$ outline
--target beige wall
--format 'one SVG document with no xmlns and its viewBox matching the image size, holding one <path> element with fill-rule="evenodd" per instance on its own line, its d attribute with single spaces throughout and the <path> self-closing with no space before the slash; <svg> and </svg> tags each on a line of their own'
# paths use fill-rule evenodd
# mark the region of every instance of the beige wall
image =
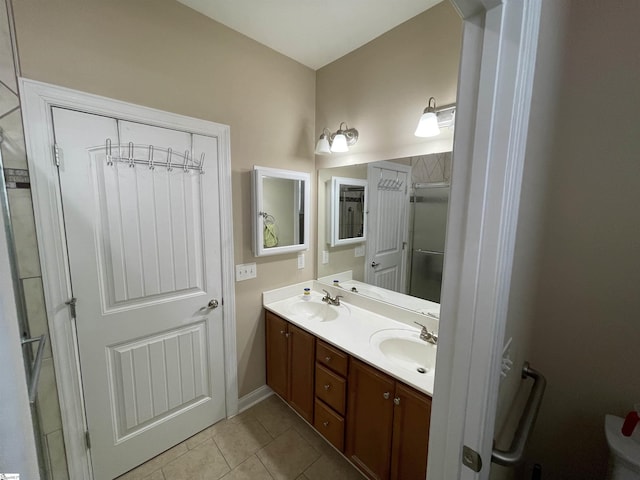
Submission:
<svg viewBox="0 0 640 480">
<path fill-rule="evenodd" d="M 553 166 L 540 188 L 546 190 L 547 202 L 543 215 L 537 296 L 533 311 L 536 318 L 533 339 L 532 362 L 547 375 L 549 385 L 530 449 L 530 456 L 543 464 L 544 479 L 602 479 L 606 470 L 607 449 L 603 432 L 604 415 L 608 413 L 624 416 L 640 398 L 640 376 L 635 372 L 640 362 L 640 219 L 640 137 L 638 133 L 640 66 L 638 59 L 640 4 L 634 0 L 612 0 L 605 2 L 563 1 L 570 13 L 568 17 L 565 58 L 554 130 L 546 131 L 555 138 L 550 160 Z"/>
<path fill-rule="evenodd" d="M 22 73 L 26 77 L 143 105 L 230 125 L 231 141 L 235 264 L 256 261 L 251 252 L 250 197 L 250 170 L 254 164 L 314 173 L 313 144 L 314 140 L 315 74 L 312 70 L 229 29 L 172 0 L 105 1 L 93 0 L 19 0 L 14 5 Z M 236 284 L 238 367 L 240 396 L 265 384 L 264 331 L 261 310 L 261 291 L 313 277 L 315 250 L 313 246 L 307 255 L 306 269 L 298 270 L 295 254 L 258 259 L 258 278 Z"/>
<path fill-rule="evenodd" d="M 333 166 L 338 162 L 348 163 L 399 158 L 451 150 L 451 136 L 444 135 L 431 139 L 417 138 L 413 133 L 430 96 L 434 96 L 439 105 L 455 103 L 461 44 L 462 21 L 449 2 L 445 1 L 317 71 L 316 116 L 316 139 L 324 126 L 335 132 L 343 120 L 360 131 L 360 139 L 349 153 L 316 158 L 318 168 Z"/>
</svg>

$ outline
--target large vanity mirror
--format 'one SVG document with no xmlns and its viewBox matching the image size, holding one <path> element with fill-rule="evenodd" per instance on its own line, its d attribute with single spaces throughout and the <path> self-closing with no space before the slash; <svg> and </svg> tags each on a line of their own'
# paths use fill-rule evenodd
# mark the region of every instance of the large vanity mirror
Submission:
<svg viewBox="0 0 640 480">
<path fill-rule="evenodd" d="M 330 284 L 338 283 L 342 288 L 429 315 L 439 316 L 439 309 L 451 171 L 451 151 L 384 161 L 320 169 L 318 173 L 318 280 Z M 330 197 L 336 191 L 325 187 L 336 178 L 347 178 L 352 182 L 357 179 L 359 185 L 366 186 L 367 195 L 362 205 L 364 216 L 363 237 L 359 243 L 331 245 L 332 205 Z"/>
<path fill-rule="evenodd" d="M 254 255 L 258 257 L 307 250 L 309 246 L 309 221 L 310 177 L 309 173 L 255 166 L 252 172 L 252 208 L 253 246 Z"/>
</svg>

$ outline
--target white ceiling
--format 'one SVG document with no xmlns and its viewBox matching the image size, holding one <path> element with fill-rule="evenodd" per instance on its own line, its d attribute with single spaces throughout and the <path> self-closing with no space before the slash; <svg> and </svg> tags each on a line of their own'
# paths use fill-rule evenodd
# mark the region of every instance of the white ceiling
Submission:
<svg viewBox="0 0 640 480">
<path fill-rule="evenodd" d="M 315 70 L 354 50 L 387 31 L 437 4 L 443 0 L 177 0 L 181 3 Z"/>
</svg>

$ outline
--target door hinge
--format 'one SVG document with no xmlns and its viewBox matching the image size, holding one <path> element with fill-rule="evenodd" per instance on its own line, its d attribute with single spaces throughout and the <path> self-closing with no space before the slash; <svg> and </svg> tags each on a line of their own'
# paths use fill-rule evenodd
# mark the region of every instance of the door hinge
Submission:
<svg viewBox="0 0 640 480">
<path fill-rule="evenodd" d="M 65 302 L 65 304 L 69 306 L 70 310 L 71 316 L 75 321 L 76 317 L 76 309 L 77 299 L 76 297 L 72 297 L 72 298 Z"/>
<path fill-rule="evenodd" d="M 224 305 L 224 299 L 222 296 L 220 303 L 223 307 Z"/>
<path fill-rule="evenodd" d="M 61 166 L 60 165 L 60 149 L 58 145 L 56 144 L 53 145 L 54 160 L 57 167 Z"/>
<path fill-rule="evenodd" d="M 480 454 L 475 451 L 468 446 L 464 445 L 462 455 L 462 464 L 469 468 L 475 472 L 479 472 L 482 468 L 482 460 Z"/>
<path fill-rule="evenodd" d="M 86 431 L 85 434 L 85 441 L 86 447 L 87 449 L 91 449 L 91 444 L 90 435 L 89 431 Z"/>
</svg>

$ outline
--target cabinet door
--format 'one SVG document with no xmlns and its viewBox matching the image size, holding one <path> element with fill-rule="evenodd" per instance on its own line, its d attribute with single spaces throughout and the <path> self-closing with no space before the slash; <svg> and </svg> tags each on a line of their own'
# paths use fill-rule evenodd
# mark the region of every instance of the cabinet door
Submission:
<svg viewBox="0 0 640 480">
<path fill-rule="evenodd" d="M 393 439 L 392 453 L 391 480 L 425 480 L 426 473 L 431 407 L 431 398 L 397 381 L 394 400 Z"/>
<path fill-rule="evenodd" d="M 279 317 L 268 311 L 265 316 L 266 328 L 266 350 L 267 384 L 279 395 L 284 399 L 288 399 L 288 339 L 287 322 Z"/>
<path fill-rule="evenodd" d="M 289 367 L 289 395 L 288 400 L 291 406 L 304 418 L 309 422 L 313 424 L 314 392 L 315 348 L 315 336 L 291 324 L 288 325 L 290 354 Z"/>
<path fill-rule="evenodd" d="M 393 411 L 394 379 L 359 361 L 351 358 L 350 362 L 348 384 L 347 435 L 346 455 L 355 464 L 371 479 L 389 479 L 393 417 Z"/>
</svg>

